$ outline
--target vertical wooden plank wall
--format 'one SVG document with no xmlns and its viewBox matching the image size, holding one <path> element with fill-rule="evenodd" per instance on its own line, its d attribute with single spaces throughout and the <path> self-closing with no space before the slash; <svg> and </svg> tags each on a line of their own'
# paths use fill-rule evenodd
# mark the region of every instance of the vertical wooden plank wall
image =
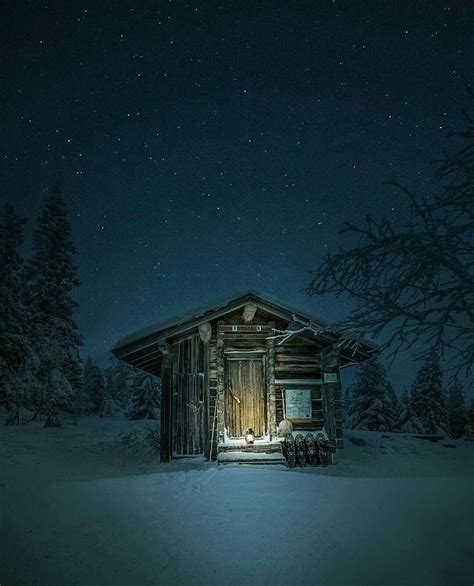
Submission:
<svg viewBox="0 0 474 586">
<path fill-rule="evenodd" d="M 204 453 L 206 439 L 205 435 L 206 415 L 206 388 L 204 383 L 206 375 L 203 349 L 204 345 L 197 333 L 172 343 L 172 354 L 173 358 L 171 387 L 172 405 L 172 455 L 190 455 Z"/>
</svg>

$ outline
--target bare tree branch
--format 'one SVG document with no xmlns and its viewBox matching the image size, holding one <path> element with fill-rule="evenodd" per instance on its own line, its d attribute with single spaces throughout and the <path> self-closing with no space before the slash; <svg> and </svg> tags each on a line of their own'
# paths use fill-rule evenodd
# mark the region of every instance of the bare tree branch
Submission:
<svg viewBox="0 0 474 586">
<path fill-rule="evenodd" d="M 347 319 L 335 325 L 339 331 L 353 331 L 360 336 L 386 336 L 382 347 L 389 350 L 394 358 L 403 349 L 420 348 L 433 343 L 441 344 L 449 354 L 452 368 L 456 371 L 471 375 L 474 363 L 474 120 L 467 115 L 465 130 L 452 135 L 458 144 L 439 161 L 433 185 L 433 194 L 429 197 L 420 197 L 398 183 L 389 184 L 401 191 L 408 199 L 411 214 L 403 229 L 395 229 L 390 221 L 368 216 L 362 225 L 347 223 L 341 232 L 356 237 L 356 245 L 327 256 L 316 270 L 307 288 L 307 293 L 321 295 L 329 293 L 348 296 L 358 303 Z"/>
</svg>

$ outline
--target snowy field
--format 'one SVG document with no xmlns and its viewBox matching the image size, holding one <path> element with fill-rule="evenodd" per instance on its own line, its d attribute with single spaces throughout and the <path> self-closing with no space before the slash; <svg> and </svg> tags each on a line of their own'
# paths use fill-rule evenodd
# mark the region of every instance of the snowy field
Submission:
<svg viewBox="0 0 474 586">
<path fill-rule="evenodd" d="M 152 450 L 145 447 L 142 440 L 144 427 L 150 423 L 81 417 L 76 426 L 67 421 L 62 429 L 44 429 L 37 422 L 19 427 L 0 427 L 0 485 L 1 503 L 0 585 L 166 585 L 225 584 L 357 586 L 384 585 L 472 585 L 474 581 L 474 444 L 457 440 L 455 449 L 393 434 L 346 432 L 346 448 L 338 453 L 335 467 L 287 470 L 281 467 L 219 467 L 197 458 L 159 465 Z"/>
</svg>

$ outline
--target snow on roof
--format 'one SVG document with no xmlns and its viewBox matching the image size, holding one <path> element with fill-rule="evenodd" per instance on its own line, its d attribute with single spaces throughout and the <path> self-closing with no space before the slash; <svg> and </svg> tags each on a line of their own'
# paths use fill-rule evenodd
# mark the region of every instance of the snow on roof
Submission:
<svg viewBox="0 0 474 586">
<path fill-rule="evenodd" d="M 229 306 L 233 309 L 252 301 L 260 303 L 270 309 L 281 310 L 289 316 L 296 315 L 301 318 L 308 320 L 323 326 L 330 326 L 329 323 L 317 317 L 295 308 L 278 298 L 274 296 L 264 292 L 253 290 L 245 290 L 217 300 L 207 305 L 193 308 L 181 314 L 166 319 L 132 333 L 121 338 L 113 348 L 113 352 L 128 345 L 150 336 L 160 336 L 166 334 L 170 334 L 175 330 L 188 323 L 197 320 L 201 318 L 205 319 L 222 310 L 224 310 Z M 369 341 L 363 340 L 359 340 L 365 345 L 372 349 L 376 349 L 376 345 Z"/>
</svg>

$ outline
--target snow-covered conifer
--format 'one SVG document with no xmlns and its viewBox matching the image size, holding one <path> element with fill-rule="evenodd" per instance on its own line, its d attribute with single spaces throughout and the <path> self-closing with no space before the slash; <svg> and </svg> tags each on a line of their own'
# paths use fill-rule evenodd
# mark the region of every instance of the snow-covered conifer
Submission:
<svg viewBox="0 0 474 586">
<path fill-rule="evenodd" d="M 460 438 L 464 433 L 464 429 L 467 423 L 468 423 L 465 408 L 465 402 L 463 389 L 459 380 L 455 380 L 452 386 L 450 387 L 447 401 L 447 405 L 449 426 L 450 433 L 453 438 Z"/>
<path fill-rule="evenodd" d="M 414 413 L 422 423 L 424 427 L 425 433 L 437 433 L 441 432 L 448 433 L 449 429 L 448 415 L 445 403 L 445 396 L 443 390 L 443 375 L 440 364 L 440 353 L 438 348 L 434 347 L 417 373 L 413 385 L 411 393 L 411 403 Z"/>
<path fill-rule="evenodd" d="M 133 396 L 133 403 L 128 415 L 129 419 L 159 419 L 160 398 L 158 381 L 151 375 L 142 372 L 135 375 L 135 386 Z"/>
<path fill-rule="evenodd" d="M 105 379 L 101 368 L 89 357 L 85 362 L 83 372 L 78 404 L 79 410 L 88 413 L 99 413 L 104 400 L 105 388 Z"/>
<path fill-rule="evenodd" d="M 388 431 L 393 430 L 395 426 L 393 406 L 391 395 L 392 389 L 385 369 L 375 357 L 361 364 L 357 370 L 352 391 L 353 398 L 349 410 L 348 427 L 352 429 L 363 429 L 371 431 Z"/>
<path fill-rule="evenodd" d="M 133 370 L 131 366 L 121 361 L 113 359 L 110 366 L 105 373 L 105 378 L 104 399 L 100 411 L 100 416 L 108 417 L 121 416 L 127 413 L 130 407 L 130 403 L 133 392 L 132 390 L 133 386 L 131 382 L 133 375 Z"/>
<path fill-rule="evenodd" d="M 411 398 L 409 391 L 406 388 L 400 399 L 400 411 L 398 423 L 398 430 L 405 433 L 424 433 L 424 426 L 414 412 L 412 407 Z"/>
<path fill-rule="evenodd" d="M 22 259 L 18 250 L 23 242 L 23 228 L 25 220 L 15 214 L 13 208 L 7 204 L 0 213 L 0 316 L 0 404 L 4 404 L 10 412 L 7 418 L 7 424 L 20 423 L 19 409 L 25 404 L 30 378 L 33 374 L 34 356 L 28 337 L 28 322 L 26 310 L 20 300 L 20 292 L 19 271 L 22 263 Z"/>
<path fill-rule="evenodd" d="M 45 427 L 56 427 L 60 426 L 60 422 L 58 418 L 58 409 L 64 409 L 70 411 L 72 410 L 75 393 L 70 383 L 63 372 L 60 368 L 53 368 L 49 373 L 48 379 L 44 382 L 45 388 L 45 408 L 46 418 Z"/>
<path fill-rule="evenodd" d="M 472 429 L 474 429 L 474 398 L 471 398 L 467 412 L 467 416 L 468 422 Z"/>
<path fill-rule="evenodd" d="M 55 379 L 57 385 L 59 379 L 53 371 L 60 369 L 74 393 L 79 388 L 81 377 L 81 361 L 78 348 L 83 343 L 72 314 L 77 305 L 70 295 L 79 282 L 74 257 L 76 252 L 72 239 L 70 223 L 67 216 L 67 211 L 60 191 L 54 187 L 46 198 L 45 203 L 33 235 L 32 254 L 24 273 L 24 299 L 31 312 L 31 329 L 33 333 L 32 342 L 40 361 L 39 374 L 43 395 L 45 388 L 52 389 L 50 380 Z M 63 395 L 69 395 L 69 389 L 64 389 Z"/>
</svg>

